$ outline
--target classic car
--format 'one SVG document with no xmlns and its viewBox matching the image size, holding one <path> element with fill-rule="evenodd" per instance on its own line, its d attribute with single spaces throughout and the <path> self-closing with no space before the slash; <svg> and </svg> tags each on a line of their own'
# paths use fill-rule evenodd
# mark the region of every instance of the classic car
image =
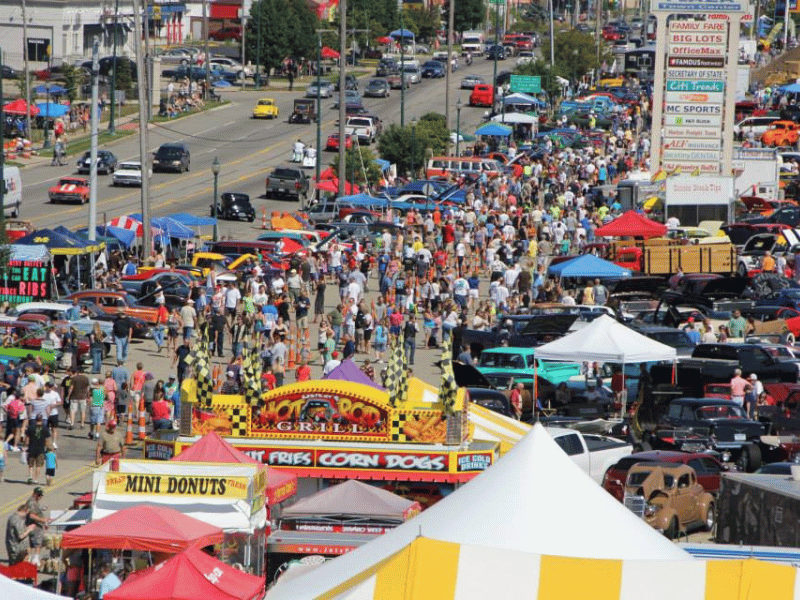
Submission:
<svg viewBox="0 0 800 600">
<path fill-rule="evenodd" d="M 639 464 L 664 462 L 686 464 L 695 470 L 698 482 L 702 485 L 705 491 L 715 495 L 719 489 L 721 474 L 726 469 L 714 454 L 705 452 L 700 453 L 658 450 L 633 453 L 621 459 L 607 470 L 603 478 L 602 487 L 621 502 L 624 497 L 624 485 L 630 468 Z"/>
<path fill-rule="evenodd" d="M 274 99 L 270 98 L 261 98 L 253 109 L 253 118 L 267 118 L 271 119 L 279 117 L 279 109 Z"/>
<path fill-rule="evenodd" d="M 244 220 L 252 223 L 255 218 L 255 210 L 251 204 L 249 195 L 241 193 L 225 192 L 220 195 L 220 201 L 217 206 L 216 215 L 218 218 L 228 220 Z M 215 216 L 214 205 L 210 206 L 211 216 Z"/>
<path fill-rule="evenodd" d="M 695 470 L 684 464 L 662 462 L 633 465 L 628 472 L 625 486 L 624 505 L 670 539 L 676 539 L 681 533 L 696 529 L 712 531 L 715 521 L 715 509 L 713 496 L 704 490 L 703 486 L 698 482 Z"/>
<path fill-rule="evenodd" d="M 327 151 L 338 151 L 339 147 L 339 133 L 332 133 L 327 139 L 325 149 Z M 349 150 L 352 146 L 352 135 L 345 135 L 345 148 Z"/>
<path fill-rule="evenodd" d="M 110 174 L 114 172 L 118 161 L 116 156 L 110 151 L 101 149 L 97 151 L 97 169 L 98 173 Z M 91 168 L 91 151 L 86 151 L 82 157 L 77 162 L 77 169 L 78 173 L 89 173 Z"/>
<path fill-rule="evenodd" d="M 138 161 L 125 161 L 120 163 L 117 170 L 113 173 L 112 185 L 117 186 L 142 186 L 142 174 L 141 163 Z"/>
<path fill-rule="evenodd" d="M 62 177 L 56 184 L 49 189 L 48 193 L 50 202 L 54 203 L 59 202 L 77 202 L 81 204 L 88 202 L 90 191 L 88 180 L 76 177 Z"/>
<path fill-rule="evenodd" d="M 539 361 L 535 358 L 535 348 L 497 347 L 482 351 L 478 365 L 478 371 L 491 379 L 490 374 L 500 374 L 513 376 L 515 381 L 524 383 L 529 386 L 533 383 L 535 370 L 537 376 L 547 380 L 556 385 L 567 381 L 572 377 L 580 374 L 580 365 L 576 364 Z"/>
<path fill-rule="evenodd" d="M 119 310 L 124 311 L 126 315 L 142 319 L 149 324 L 155 324 L 157 321 L 157 309 L 154 307 L 146 307 L 141 305 L 129 294 L 123 291 L 99 290 L 84 290 L 71 294 L 67 298 L 71 300 L 75 298 L 79 300 L 88 300 L 99 306 L 102 310 L 108 314 L 114 314 Z"/>
<path fill-rule="evenodd" d="M 797 142 L 800 135 L 800 125 L 792 121 L 784 120 L 780 120 L 772 123 L 769 128 L 761 137 L 761 142 L 766 146 L 794 146 Z"/>
</svg>

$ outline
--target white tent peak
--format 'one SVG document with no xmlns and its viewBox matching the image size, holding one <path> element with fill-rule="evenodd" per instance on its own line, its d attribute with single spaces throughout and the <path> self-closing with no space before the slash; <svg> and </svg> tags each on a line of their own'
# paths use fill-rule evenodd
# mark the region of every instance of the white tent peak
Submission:
<svg viewBox="0 0 800 600">
<path fill-rule="evenodd" d="M 616 559 L 688 560 L 690 556 L 637 517 L 587 476 L 561 449 L 542 426 L 537 424 L 522 440 L 491 468 L 408 522 L 353 551 L 325 564 L 285 586 L 278 586 L 268 594 L 268 600 L 314 598 L 398 551 L 419 536 L 443 541 L 558 556 Z"/>
<path fill-rule="evenodd" d="M 637 332 L 607 315 L 601 315 L 590 323 L 576 331 L 536 349 L 536 357 L 540 360 L 579 362 L 586 361 L 613 362 L 629 364 L 654 361 L 673 361 L 678 357 L 675 349 L 652 339 Z"/>
</svg>

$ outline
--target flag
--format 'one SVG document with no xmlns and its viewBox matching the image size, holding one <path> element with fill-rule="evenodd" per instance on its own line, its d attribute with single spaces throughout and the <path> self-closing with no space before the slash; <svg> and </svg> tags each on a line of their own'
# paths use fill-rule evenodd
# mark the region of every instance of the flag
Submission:
<svg viewBox="0 0 800 600">
<path fill-rule="evenodd" d="M 671 176 L 675 176 L 681 174 L 682 170 L 680 166 L 681 165 L 678 165 L 667 175 Z"/>
<path fill-rule="evenodd" d="M 692 171 L 691 176 L 693 176 L 695 177 L 700 175 L 700 167 L 698 166 Z"/>
<path fill-rule="evenodd" d="M 408 390 L 407 372 L 405 361 L 405 354 L 401 335 L 391 336 L 385 385 L 392 406 L 397 406 L 407 400 Z"/>
<path fill-rule="evenodd" d="M 209 352 L 208 349 L 208 332 L 206 324 L 201 324 L 198 329 L 198 336 L 193 347 L 186 359 L 186 363 L 189 368 L 187 376 L 191 376 L 192 370 L 194 373 L 194 377 L 196 381 L 196 392 L 198 404 L 202 407 L 210 407 L 212 402 L 214 389 L 214 383 L 211 376 Z"/>
<path fill-rule="evenodd" d="M 261 399 L 261 392 L 262 394 L 260 367 L 261 361 L 255 348 L 250 344 L 245 344 L 243 349 L 242 378 L 245 400 L 250 407 L 257 407 Z"/>
<path fill-rule="evenodd" d="M 660 169 L 653 175 L 651 179 L 651 183 L 657 182 L 666 179 L 666 173 L 664 170 Z"/>
<path fill-rule="evenodd" d="M 443 345 L 443 352 L 441 361 L 442 377 L 439 393 L 439 400 L 442 404 L 446 415 L 453 415 L 457 396 L 457 387 L 454 374 L 452 360 L 452 336 L 448 336 Z"/>
</svg>

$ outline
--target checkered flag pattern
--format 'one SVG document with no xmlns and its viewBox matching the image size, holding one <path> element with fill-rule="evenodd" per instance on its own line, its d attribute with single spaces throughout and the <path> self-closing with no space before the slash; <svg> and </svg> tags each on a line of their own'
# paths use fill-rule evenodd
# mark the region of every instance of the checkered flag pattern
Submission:
<svg viewBox="0 0 800 600">
<path fill-rule="evenodd" d="M 406 357 L 402 338 L 398 335 L 397 337 L 395 349 L 396 357 L 395 356 L 398 372 L 398 378 L 396 402 L 400 404 L 407 402 L 408 396 L 408 377 Z"/>
<path fill-rule="evenodd" d="M 250 412 L 248 408 L 244 406 L 236 406 L 229 409 L 228 413 L 231 423 L 231 435 L 238 437 L 246 437 L 248 434 L 248 429 L 247 425 L 249 412 Z"/>
<path fill-rule="evenodd" d="M 244 393 L 247 404 L 252 407 L 256 407 L 260 401 L 261 397 L 261 378 L 260 359 L 257 354 L 255 349 L 249 345 L 246 345 L 243 354 L 243 375 Z"/>
<path fill-rule="evenodd" d="M 186 362 L 191 372 L 193 369 L 197 385 L 197 396 L 198 404 L 202 407 L 210 407 L 212 402 L 214 387 L 214 383 L 211 375 L 208 345 L 207 329 L 204 324 L 199 327 L 199 335 L 190 353 L 187 357 Z"/>
<path fill-rule="evenodd" d="M 445 415 L 453 415 L 457 396 L 457 386 L 455 380 L 452 359 L 452 336 L 448 336 L 443 345 L 443 353 L 441 361 L 442 379 L 439 391 L 439 399 L 444 408 Z"/>
<path fill-rule="evenodd" d="M 392 405 L 395 406 L 406 399 L 408 390 L 407 381 L 407 376 L 405 368 L 405 359 L 402 341 L 400 336 L 391 336 L 390 343 L 390 350 L 388 360 L 385 386 L 389 394 L 389 398 Z"/>
</svg>

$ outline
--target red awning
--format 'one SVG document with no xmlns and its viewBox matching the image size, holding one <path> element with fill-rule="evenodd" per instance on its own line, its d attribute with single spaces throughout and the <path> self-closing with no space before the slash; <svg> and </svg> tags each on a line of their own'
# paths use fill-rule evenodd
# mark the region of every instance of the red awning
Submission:
<svg viewBox="0 0 800 600">
<path fill-rule="evenodd" d="M 195 600 L 199 598 L 206 600 L 254 600 L 263 596 L 265 583 L 263 578 L 249 574 L 234 568 L 204 553 L 198 548 L 191 548 L 159 564 L 142 571 L 131 574 L 119 588 L 104 595 L 105 600 Z"/>
<path fill-rule="evenodd" d="M 323 179 L 321 176 L 321 181 L 316 184 L 316 188 L 320 190 L 334 193 L 338 193 L 338 178 L 330 179 Z M 345 182 L 345 194 L 350 194 L 357 193 L 359 189 L 358 186 L 354 186 L 349 182 Z"/>
<path fill-rule="evenodd" d="M 210 19 L 230 19 L 235 20 L 240 19 L 241 4 L 231 4 L 215 2 L 210 3 Z"/>
<path fill-rule="evenodd" d="M 263 464 L 234 447 L 216 433 L 212 432 L 205 435 L 199 440 L 171 459 L 171 461 L 252 464 Z M 280 472 L 275 469 L 264 466 L 267 471 L 267 487 L 266 492 L 267 502 L 270 506 L 281 502 L 295 495 L 297 491 L 297 477 L 290 473 Z M 284 251 L 292 252 L 303 247 L 292 240 L 287 239 L 284 243 Z"/>
<path fill-rule="evenodd" d="M 3 106 L 3 111 L 5 114 L 22 115 L 26 115 L 28 111 L 28 105 L 24 99 L 18 99 Z M 40 110 L 34 105 L 30 105 L 29 109 L 31 117 L 39 114 Z"/>
<path fill-rule="evenodd" d="M 595 235 L 601 237 L 638 237 L 647 238 L 663 236 L 667 230 L 666 226 L 643 216 L 636 212 L 631 210 L 596 230 Z"/>
<path fill-rule="evenodd" d="M 336 469 L 291 467 L 283 469 L 292 473 L 299 477 L 319 478 L 348 479 L 383 481 L 411 481 L 445 483 L 465 483 L 479 474 L 475 472 L 464 473 L 410 472 L 387 471 L 375 470 L 351 471 Z"/>
<path fill-rule="evenodd" d="M 336 51 L 327 46 L 323 46 L 321 50 L 321 57 L 324 59 L 338 59 L 340 55 L 339 52 Z"/>
<path fill-rule="evenodd" d="M 194 546 L 203 547 L 223 542 L 224 532 L 219 527 L 213 526 L 171 508 L 160 506 L 137 505 L 124 509 L 65 533 L 62 539 L 62 548 L 99 548 L 113 550 L 135 550 L 170 553 L 176 553 Z"/>
</svg>

